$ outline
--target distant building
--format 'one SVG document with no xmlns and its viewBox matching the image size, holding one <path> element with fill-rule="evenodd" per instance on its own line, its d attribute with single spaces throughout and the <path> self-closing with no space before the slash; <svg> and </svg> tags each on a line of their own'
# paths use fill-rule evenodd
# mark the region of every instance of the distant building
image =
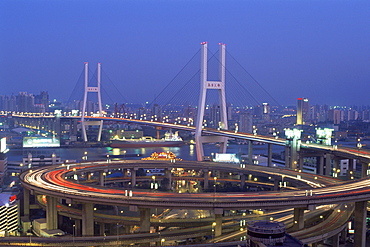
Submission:
<svg viewBox="0 0 370 247">
<path fill-rule="evenodd" d="M 262 119 L 266 122 L 270 121 L 270 107 L 268 103 L 263 103 Z"/>
<path fill-rule="evenodd" d="M 330 109 L 328 112 L 328 120 L 334 124 L 340 124 L 341 120 L 341 111 L 338 109 Z"/>
<path fill-rule="evenodd" d="M 298 98 L 297 101 L 297 119 L 296 124 L 298 125 L 302 125 L 306 123 L 304 122 L 307 122 L 309 114 L 309 102 L 307 98 Z"/>
<path fill-rule="evenodd" d="M 252 133 L 253 129 L 253 123 L 252 114 L 250 114 L 247 112 L 243 112 L 239 114 L 239 131 L 245 133 Z"/>
<path fill-rule="evenodd" d="M 210 106 L 209 125 L 209 127 L 214 128 L 219 128 L 220 126 L 219 127 L 221 120 L 221 107 L 218 105 L 214 104 L 211 108 Z"/>
<path fill-rule="evenodd" d="M 45 113 L 49 111 L 49 96 L 47 91 L 42 91 L 41 90 L 40 95 L 35 95 L 35 104 L 38 105 L 38 109 L 43 109 Z"/>
<path fill-rule="evenodd" d="M 28 92 L 19 92 L 18 96 L 17 97 L 17 111 L 22 112 L 34 112 L 34 105 L 35 101 L 34 100 L 34 96 L 31 94 L 26 93 Z"/>
</svg>

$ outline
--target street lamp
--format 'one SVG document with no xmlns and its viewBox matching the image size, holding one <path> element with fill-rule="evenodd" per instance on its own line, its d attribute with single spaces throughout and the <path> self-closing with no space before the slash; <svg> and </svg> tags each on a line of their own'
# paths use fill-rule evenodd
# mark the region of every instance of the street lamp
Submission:
<svg viewBox="0 0 370 247">
<path fill-rule="evenodd" d="M 117 221 L 117 244 L 118 246 L 119 238 L 119 224 Z"/>
<path fill-rule="evenodd" d="M 103 174 L 103 182 L 102 186 L 105 186 L 105 178 L 107 174 L 105 173 L 107 172 L 103 172 L 102 176 Z"/>
<path fill-rule="evenodd" d="M 323 228 L 324 216 L 322 215 L 320 215 L 320 219 L 322 219 L 321 226 L 321 230 L 322 240 L 323 238 Z"/>
<path fill-rule="evenodd" d="M 282 180 L 280 188 L 283 189 L 281 188 L 286 187 L 286 183 L 285 185 L 284 180 L 285 175 L 282 175 Z"/>
<path fill-rule="evenodd" d="M 74 240 L 75 234 L 75 224 L 73 224 L 73 246 L 75 246 L 75 238 Z"/>
<path fill-rule="evenodd" d="M 156 183 L 155 180 L 156 177 L 153 175 L 152 177 L 153 181 L 151 185 L 151 189 L 157 189 Z"/>
</svg>

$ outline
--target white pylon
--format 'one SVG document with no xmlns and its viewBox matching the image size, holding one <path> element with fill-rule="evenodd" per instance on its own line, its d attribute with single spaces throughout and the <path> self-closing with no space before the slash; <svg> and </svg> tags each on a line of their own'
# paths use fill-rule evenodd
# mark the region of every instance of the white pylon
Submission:
<svg viewBox="0 0 370 247">
<path fill-rule="evenodd" d="M 216 142 L 221 142 L 220 152 L 225 154 L 227 145 L 227 137 L 217 136 L 202 136 L 202 131 L 203 127 L 205 106 L 206 96 L 207 90 L 218 90 L 219 97 L 221 121 L 220 120 L 219 128 L 224 129 L 228 129 L 226 109 L 225 82 L 225 52 L 226 48 L 225 44 L 219 43 L 219 51 L 220 55 L 219 64 L 219 81 L 208 81 L 208 69 L 207 46 L 207 42 L 201 42 L 201 60 L 200 83 L 200 95 L 199 99 L 196 129 L 195 135 L 197 158 L 198 161 L 202 161 L 204 156 L 203 143 Z"/>
<path fill-rule="evenodd" d="M 98 98 L 99 116 L 102 117 L 102 110 L 101 95 L 100 91 L 101 77 L 101 65 L 99 62 L 98 65 L 97 87 L 94 87 L 88 86 L 88 64 L 89 63 L 85 62 L 85 79 L 84 96 L 83 107 L 81 117 L 81 119 L 83 138 L 86 143 L 88 141 L 86 131 L 86 126 L 89 125 L 99 125 L 99 129 L 97 141 L 101 141 L 101 136 L 103 124 L 103 120 L 95 121 L 87 121 L 85 120 L 85 116 L 87 115 L 86 111 L 87 99 L 88 93 L 96 93 L 98 94 Z"/>
</svg>

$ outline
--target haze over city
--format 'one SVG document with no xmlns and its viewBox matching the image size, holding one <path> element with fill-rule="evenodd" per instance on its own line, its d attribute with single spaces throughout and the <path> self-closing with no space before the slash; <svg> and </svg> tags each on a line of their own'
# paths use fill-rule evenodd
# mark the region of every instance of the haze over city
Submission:
<svg viewBox="0 0 370 247">
<path fill-rule="evenodd" d="M 370 88 L 370 2 L 365 0 L 345 1 L 152 1 L 45 1 L 5 0 L 0 2 L 0 78 L 2 95 L 16 94 L 20 91 L 35 93 L 47 90 L 51 97 L 62 101 L 67 100 L 80 76 L 84 62 L 89 62 L 93 71 L 97 62 L 101 62 L 104 70 L 128 101 L 138 103 L 150 101 L 164 88 L 199 49 L 202 41 L 209 41 L 209 50 L 216 51 L 218 42 L 226 43 L 228 52 L 282 105 L 295 104 L 297 97 L 308 97 L 312 104 L 345 105 L 368 105 L 368 92 Z"/>
</svg>

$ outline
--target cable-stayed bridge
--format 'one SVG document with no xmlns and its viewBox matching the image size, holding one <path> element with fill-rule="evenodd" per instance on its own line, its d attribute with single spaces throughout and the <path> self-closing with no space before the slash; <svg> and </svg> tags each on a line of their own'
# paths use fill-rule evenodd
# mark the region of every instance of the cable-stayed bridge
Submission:
<svg viewBox="0 0 370 247">
<path fill-rule="evenodd" d="M 97 136 L 100 136 L 102 127 L 104 121 L 115 121 L 148 125 L 152 126 L 186 130 L 195 132 L 195 136 L 198 160 L 202 160 L 204 155 L 202 147 L 203 143 L 212 142 L 216 142 L 221 143 L 220 148 L 220 152 L 227 153 L 227 144 L 228 138 L 246 139 L 249 143 L 248 148 L 248 164 L 252 164 L 253 145 L 251 145 L 253 141 L 267 143 L 268 155 L 268 166 L 272 166 L 272 153 L 271 145 L 282 145 L 286 147 L 285 154 L 285 161 L 286 167 L 297 171 L 301 169 L 303 157 L 312 156 L 320 157 L 320 161 L 317 165 L 317 173 L 323 175 L 333 175 L 332 163 L 334 169 L 338 170 L 338 161 L 342 159 L 359 160 L 361 165 L 362 177 L 367 177 L 368 173 L 368 165 L 370 162 L 370 154 L 364 151 L 348 149 L 331 145 L 305 144 L 301 144 L 299 131 L 294 131 L 288 134 L 286 138 L 280 138 L 277 136 L 262 136 L 255 133 L 245 133 L 241 132 L 236 128 L 230 130 L 227 115 L 228 102 L 227 97 L 228 73 L 226 66 L 226 53 L 224 44 L 220 44 L 220 48 L 218 54 L 209 56 L 207 47 L 207 43 L 202 43 L 200 53 L 201 58 L 200 69 L 193 74 L 180 91 L 180 95 L 186 95 L 187 90 L 194 96 L 195 87 L 187 85 L 194 79 L 198 84 L 199 93 L 195 95 L 197 99 L 195 119 L 193 118 L 192 124 L 184 124 L 167 122 L 162 118 L 156 118 L 144 119 L 139 115 L 126 118 L 118 117 L 120 118 L 112 117 L 103 111 L 101 96 L 101 71 L 99 65 L 96 75 L 96 84 L 91 86 L 88 74 L 88 70 L 85 64 L 84 77 L 84 95 L 80 114 L 66 116 L 61 115 L 13 114 L 19 123 L 23 121 L 30 125 L 47 126 L 57 126 L 59 122 L 65 120 L 77 123 L 79 120 L 81 123 L 84 141 L 87 141 L 88 136 L 86 132 L 87 126 L 92 125 L 98 125 L 100 129 Z M 214 128 L 209 128 L 210 123 L 205 119 L 206 111 L 210 106 L 206 100 L 212 98 L 211 93 L 217 103 L 217 113 L 212 126 Z M 97 98 L 99 111 L 87 111 L 88 100 L 87 94 L 94 94 Z M 169 96 L 165 91 L 173 86 L 169 85 L 153 101 L 153 109 L 157 104 L 157 109 L 160 109 L 159 104 L 162 94 Z M 212 63 L 212 59 L 216 59 L 218 68 L 217 73 L 213 72 L 209 72 L 208 67 Z M 187 95 L 186 99 L 190 102 L 191 97 Z M 180 96 L 170 98 L 178 100 Z M 163 105 L 171 105 L 169 101 Z"/>
</svg>

